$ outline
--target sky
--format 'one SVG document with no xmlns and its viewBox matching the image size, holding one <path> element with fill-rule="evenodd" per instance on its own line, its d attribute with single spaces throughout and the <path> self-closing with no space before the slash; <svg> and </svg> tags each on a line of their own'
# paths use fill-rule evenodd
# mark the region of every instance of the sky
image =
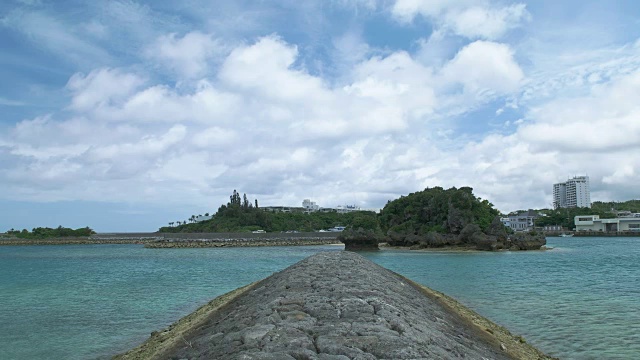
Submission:
<svg viewBox="0 0 640 360">
<path fill-rule="evenodd" d="M 0 7 L 0 231 L 41 226 L 90 227 L 98 231 L 154 231 L 172 221 L 185 221 L 192 215 L 214 213 L 235 189 L 264 205 L 299 206 L 306 197 L 325 207 L 354 204 L 364 209 L 381 209 L 388 201 L 430 187 L 473 187 L 475 195 L 492 202 L 499 211 L 552 207 L 552 185 L 577 175 L 590 176 L 592 201 L 624 201 L 640 197 L 640 1 L 561 1 L 423 0 L 133 1 L 5 0 Z"/>
</svg>

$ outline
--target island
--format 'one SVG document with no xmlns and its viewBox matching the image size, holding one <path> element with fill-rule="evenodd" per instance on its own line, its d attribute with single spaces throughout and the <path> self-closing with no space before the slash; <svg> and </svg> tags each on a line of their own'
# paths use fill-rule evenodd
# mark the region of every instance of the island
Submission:
<svg viewBox="0 0 640 360">
<path fill-rule="evenodd" d="M 484 250 L 488 251 L 509 250 L 538 250 L 543 248 L 546 243 L 545 235 L 541 232 L 532 231 L 515 233 L 503 225 L 498 212 L 489 201 L 474 196 L 472 188 L 467 187 L 444 189 L 439 186 L 410 194 L 388 202 L 375 220 L 364 218 L 356 218 L 338 238 L 344 243 L 347 250 L 378 250 L 378 244 L 385 243 L 391 246 L 414 249 Z"/>
</svg>

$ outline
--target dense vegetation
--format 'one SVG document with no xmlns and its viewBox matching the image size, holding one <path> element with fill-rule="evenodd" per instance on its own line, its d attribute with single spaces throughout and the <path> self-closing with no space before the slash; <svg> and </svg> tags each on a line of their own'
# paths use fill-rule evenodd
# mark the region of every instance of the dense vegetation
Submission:
<svg viewBox="0 0 640 360">
<path fill-rule="evenodd" d="M 543 234 L 525 233 L 509 236 L 504 225 L 500 221 L 499 213 L 490 202 L 474 196 L 471 188 L 467 187 L 444 189 L 440 187 L 434 187 L 391 201 L 385 206 L 380 215 L 380 225 L 387 236 L 386 240 L 390 245 L 407 246 L 414 248 L 425 248 L 449 246 L 493 251 L 506 249 L 513 250 L 537 250 L 547 243 Z"/>
<path fill-rule="evenodd" d="M 264 230 L 268 232 L 296 231 L 308 232 L 331 228 L 337 226 L 348 226 L 363 219 L 369 219 L 370 222 L 377 223 L 374 212 L 366 211 L 353 212 L 344 214 L 335 212 L 289 213 L 278 213 L 265 211 L 257 206 L 259 201 L 249 202 L 246 195 L 242 196 L 234 190 L 228 203 L 219 207 L 212 219 L 199 222 L 190 223 L 173 226 L 161 227 L 158 232 L 247 232 L 255 230 Z"/>
<path fill-rule="evenodd" d="M 489 201 L 478 198 L 474 196 L 470 187 L 452 188 L 445 190 L 440 187 L 435 187 L 416 192 L 387 203 L 380 213 L 380 226 L 385 233 L 390 232 L 401 234 L 425 235 L 431 232 L 459 234 L 467 224 L 477 224 L 482 231 L 486 231 L 493 220 L 499 213 Z"/>
<path fill-rule="evenodd" d="M 623 202 L 605 202 L 597 201 L 592 203 L 592 209 L 600 212 L 604 212 L 611 211 L 612 209 L 620 211 L 624 210 L 629 211 L 633 213 L 640 213 L 640 200 L 630 200 Z"/>
<path fill-rule="evenodd" d="M 50 238 L 73 237 L 87 237 L 95 233 L 92 229 L 88 227 L 75 229 L 67 228 L 60 226 L 57 228 L 39 227 L 32 229 L 31 232 L 26 229 L 20 231 L 12 229 L 6 232 L 8 235 L 12 235 L 24 239 L 41 239 Z"/>
</svg>

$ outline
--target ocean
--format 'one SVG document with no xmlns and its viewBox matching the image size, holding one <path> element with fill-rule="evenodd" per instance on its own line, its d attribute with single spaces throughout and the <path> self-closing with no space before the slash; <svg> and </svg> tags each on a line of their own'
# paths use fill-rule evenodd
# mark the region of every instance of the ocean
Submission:
<svg viewBox="0 0 640 360">
<path fill-rule="evenodd" d="M 139 245 L 62 245 L 58 246 L 0 246 L 0 359 L 102 359 L 127 350 L 147 339 L 152 331 L 160 330 L 213 298 L 236 288 L 261 279 L 319 251 L 342 251 L 340 246 L 175 249 L 146 249 Z M 480 252 L 466 253 L 387 250 L 360 253 L 373 261 L 420 283 L 451 296 L 547 353 L 565 359 L 640 359 L 640 238 L 548 238 L 549 251 L 519 252 Z"/>
</svg>

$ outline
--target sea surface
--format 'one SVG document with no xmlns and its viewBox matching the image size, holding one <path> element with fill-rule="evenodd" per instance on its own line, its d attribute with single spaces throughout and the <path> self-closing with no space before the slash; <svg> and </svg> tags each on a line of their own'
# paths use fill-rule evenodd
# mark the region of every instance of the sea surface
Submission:
<svg viewBox="0 0 640 360">
<path fill-rule="evenodd" d="M 217 296 L 267 276 L 319 251 L 342 251 L 340 246 L 174 249 L 146 249 L 138 245 L 64 245 L 60 246 L 0 246 L 0 359 L 87 359 L 106 358 L 134 347 L 148 338 L 151 332 L 165 327 Z M 425 252 L 390 250 L 362 253 L 374 262 L 453 297 L 549 354 L 564 359 L 640 359 L 640 238 L 548 238 L 549 251 L 481 253 Z"/>
</svg>

